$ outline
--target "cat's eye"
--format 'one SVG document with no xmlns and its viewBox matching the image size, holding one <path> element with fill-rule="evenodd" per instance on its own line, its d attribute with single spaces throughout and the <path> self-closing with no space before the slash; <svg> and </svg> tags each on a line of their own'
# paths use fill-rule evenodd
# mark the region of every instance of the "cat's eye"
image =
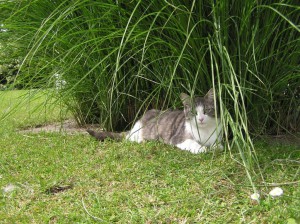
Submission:
<svg viewBox="0 0 300 224">
<path fill-rule="evenodd" d="M 204 113 L 206 114 L 212 112 L 212 108 L 205 108 Z"/>
</svg>

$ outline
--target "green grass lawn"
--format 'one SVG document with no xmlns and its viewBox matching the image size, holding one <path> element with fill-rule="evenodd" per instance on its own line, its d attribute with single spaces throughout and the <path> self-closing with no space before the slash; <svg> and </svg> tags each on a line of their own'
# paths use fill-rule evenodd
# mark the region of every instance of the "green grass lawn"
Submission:
<svg viewBox="0 0 300 224">
<path fill-rule="evenodd" d="M 66 118 L 70 116 L 66 108 L 59 103 L 55 103 L 54 99 L 50 97 L 52 94 L 50 90 L 41 91 L 39 90 L 33 90 L 29 91 L 25 90 L 15 90 L 13 91 L 0 91 L 0 120 L 1 124 L 0 131 L 13 131 L 18 128 L 22 128 L 44 124 L 55 121 L 59 121 Z"/>
<path fill-rule="evenodd" d="M 300 147 L 275 144 L 271 146 L 261 141 L 256 143 L 256 150 L 259 158 L 261 174 L 254 175 L 253 179 L 261 195 L 260 203 L 251 200 L 250 196 L 253 192 L 244 169 L 238 162 L 238 153 L 233 150 L 229 152 L 201 154 L 196 155 L 156 142 L 140 144 L 128 142 L 115 142 L 107 141 L 99 143 L 87 135 L 79 134 L 73 135 L 62 133 L 40 133 L 36 134 L 15 132 L 16 128 L 60 120 L 62 107 L 39 107 L 27 116 L 29 109 L 26 105 L 20 105 L 16 111 L 1 121 L 5 126 L 1 125 L 0 152 L 0 223 L 146 223 L 296 223 L 300 217 L 300 190 L 299 186 L 300 164 Z M 19 96 L 21 92 L 15 91 L 6 94 L 5 99 L 0 101 L 2 115 L 11 106 L 20 100 Z M 276 182 L 284 191 L 283 197 L 271 198 L 268 194 Z M 31 103 L 41 103 L 45 96 L 40 92 L 40 99 Z"/>
</svg>

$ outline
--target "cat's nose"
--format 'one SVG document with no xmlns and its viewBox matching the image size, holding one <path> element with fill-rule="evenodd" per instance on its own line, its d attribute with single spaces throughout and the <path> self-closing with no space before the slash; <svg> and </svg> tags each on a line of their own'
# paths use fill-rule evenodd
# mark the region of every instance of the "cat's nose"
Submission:
<svg viewBox="0 0 300 224">
<path fill-rule="evenodd" d="M 199 120 L 201 123 L 204 121 L 204 117 L 200 117 Z"/>
</svg>

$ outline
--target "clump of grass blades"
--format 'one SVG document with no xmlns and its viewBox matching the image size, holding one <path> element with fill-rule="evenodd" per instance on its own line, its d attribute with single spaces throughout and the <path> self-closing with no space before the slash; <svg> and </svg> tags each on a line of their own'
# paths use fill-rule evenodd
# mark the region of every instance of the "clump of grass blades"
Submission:
<svg viewBox="0 0 300 224">
<path fill-rule="evenodd" d="M 60 96 L 72 111 L 79 123 L 99 123 L 108 130 L 118 130 L 126 128 L 147 109 L 154 108 L 164 109 L 181 105 L 178 96 L 180 92 L 187 92 L 193 95 L 203 95 L 211 86 L 217 90 L 221 108 L 221 115 L 227 139 L 231 136 L 232 142 L 226 142 L 228 146 L 237 146 L 241 155 L 243 164 L 250 170 L 255 160 L 251 138 L 252 134 L 277 133 L 284 130 L 298 131 L 300 122 L 299 63 L 299 8 L 294 0 L 279 2 L 267 1 L 263 3 L 254 0 L 241 2 L 231 1 L 157 1 L 153 2 L 137 1 L 126 2 L 120 1 L 68 1 L 62 0 L 54 2 L 39 0 L 35 1 L 9 2 L 4 5 L 18 5 L 17 10 L 4 22 L 11 25 L 11 30 L 18 30 L 21 26 L 24 32 L 34 37 L 30 40 L 25 39 L 29 49 L 23 63 L 23 68 L 17 79 L 21 81 L 26 65 L 32 78 L 29 86 L 37 80 L 49 87 L 53 86 L 53 74 L 58 73 L 68 83 L 60 91 Z M 35 64 L 38 56 L 38 66 L 30 66 Z M 226 128 L 230 127 L 232 134 Z"/>
</svg>

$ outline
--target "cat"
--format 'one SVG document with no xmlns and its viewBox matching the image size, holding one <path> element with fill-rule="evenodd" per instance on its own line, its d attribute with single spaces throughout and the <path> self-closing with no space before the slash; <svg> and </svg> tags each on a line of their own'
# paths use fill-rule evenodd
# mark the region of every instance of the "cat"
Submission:
<svg viewBox="0 0 300 224">
<path fill-rule="evenodd" d="M 159 140 L 167 144 L 173 145 L 182 150 L 186 150 L 192 153 L 200 153 L 209 151 L 209 149 L 224 149 L 221 143 L 222 139 L 222 127 L 215 103 L 214 98 L 214 90 L 210 89 L 204 97 L 197 97 L 193 100 L 190 96 L 184 93 L 179 94 L 185 110 L 172 110 L 162 111 L 154 109 L 148 111 L 135 123 L 130 131 L 122 133 L 106 132 L 96 132 L 92 130 L 87 130 L 88 133 L 101 141 L 107 138 L 118 140 L 125 139 L 139 143 L 148 140 Z"/>
</svg>

